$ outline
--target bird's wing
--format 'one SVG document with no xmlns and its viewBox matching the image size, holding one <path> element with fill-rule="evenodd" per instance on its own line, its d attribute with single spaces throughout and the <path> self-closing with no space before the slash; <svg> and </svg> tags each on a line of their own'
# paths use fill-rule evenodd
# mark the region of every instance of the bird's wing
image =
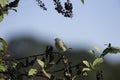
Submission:
<svg viewBox="0 0 120 80">
<path fill-rule="evenodd" d="M 63 42 L 62 42 L 64 47 L 67 49 L 68 49 L 68 46 Z"/>
<path fill-rule="evenodd" d="M 58 45 L 57 41 L 55 44 L 56 48 L 60 51 L 62 50 L 61 44 Z"/>
</svg>

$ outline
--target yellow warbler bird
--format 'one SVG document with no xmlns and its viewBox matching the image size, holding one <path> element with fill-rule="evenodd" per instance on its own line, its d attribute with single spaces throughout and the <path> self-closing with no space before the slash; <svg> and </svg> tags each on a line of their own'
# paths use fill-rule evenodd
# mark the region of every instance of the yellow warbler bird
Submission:
<svg viewBox="0 0 120 80">
<path fill-rule="evenodd" d="M 63 52 L 67 51 L 68 49 L 72 49 L 70 48 L 59 38 L 55 38 L 55 45 L 58 51 Z"/>
</svg>

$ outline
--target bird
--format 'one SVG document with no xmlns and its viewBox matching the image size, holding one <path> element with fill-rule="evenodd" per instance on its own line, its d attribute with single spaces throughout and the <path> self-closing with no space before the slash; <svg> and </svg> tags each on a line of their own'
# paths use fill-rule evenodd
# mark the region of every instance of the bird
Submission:
<svg viewBox="0 0 120 80">
<path fill-rule="evenodd" d="M 70 48 L 59 38 L 55 38 L 55 47 L 56 47 L 58 51 L 63 52 L 67 51 L 68 49 L 72 49 Z"/>
</svg>

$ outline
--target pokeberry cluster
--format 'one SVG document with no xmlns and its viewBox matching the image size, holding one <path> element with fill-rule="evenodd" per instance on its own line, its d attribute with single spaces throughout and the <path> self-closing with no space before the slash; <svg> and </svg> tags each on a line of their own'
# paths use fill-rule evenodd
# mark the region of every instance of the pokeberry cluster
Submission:
<svg viewBox="0 0 120 80">
<path fill-rule="evenodd" d="M 60 0 L 52 0 L 54 1 L 55 9 L 56 11 L 57 9 L 57 12 L 62 14 L 63 15 L 65 16 L 63 17 L 72 17 L 73 15 L 72 11 L 73 12 L 72 10 L 73 8 L 71 1 L 70 3 L 70 0 L 68 0 L 64 3 L 64 7 L 62 6 Z"/>
<path fill-rule="evenodd" d="M 55 10 L 59 13 L 61 13 L 64 17 L 68 17 L 72 18 L 73 16 L 73 10 L 72 12 L 73 8 L 72 3 L 71 4 L 70 0 L 67 0 L 64 4 L 64 8 L 63 6 L 60 1 L 61 0 L 53 0 L 55 6 Z M 39 8 L 40 6 L 43 10 L 47 10 L 47 8 L 46 8 L 44 3 L 40 0 L 36 0 L 37 4 L 38 2 Z"/>
</svg>

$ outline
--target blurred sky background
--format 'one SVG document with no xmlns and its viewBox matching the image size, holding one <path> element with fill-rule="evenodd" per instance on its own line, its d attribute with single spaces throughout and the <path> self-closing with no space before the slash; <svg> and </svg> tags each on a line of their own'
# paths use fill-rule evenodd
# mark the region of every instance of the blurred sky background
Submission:
<svg viewBox="0 0 120 80">
<path fill-rule="evenodd" d="M 0 37 L 4 38 L 6 40 L 10 40 L 8 39 L 14 36 L 24 35 L 28 35 L 36 38 L 37 39 L 41 38 L 54 44 L 54 38 L 59 37 L 71 47 L 75 47 L 78 48 L 82 46 L 86 46 L 91 47 L 96 45 L 103 49 L 107 46 L 103 45 L 106 44 L 110 43 L 115 46 L 119 46 L 120 48 L 120 0 L 85 0 L 85 4 L 83 5 L 80 0 L 71 0 L 71 1 L 73 4 L 73 14 L 74 14 L 73 18 L 68 18 L 64 17 L 60 14 L 59 14 L 54 10 L 54 6 L 52 0 L 41 0 L 47 5 L 45 6 L 49 9 L 47 11 L 43 11 L 37 4 L 36 0 L 20 0 L 20 1 L 19 5 L 17 9 L 17 13 L 16 13 L 13 11 L 9 11 L 9 12 L 8 16 L 5 16 L 3 22 L 0 23 Z M 105 57 L 109 58 L 110 61 L 116 62 L 120 62 L 120 54 L 116 54 L 118 55 L 108 55 Z M 61 0 L 62 2 L 67 1 L 65 0 Z"/>
</svg>

